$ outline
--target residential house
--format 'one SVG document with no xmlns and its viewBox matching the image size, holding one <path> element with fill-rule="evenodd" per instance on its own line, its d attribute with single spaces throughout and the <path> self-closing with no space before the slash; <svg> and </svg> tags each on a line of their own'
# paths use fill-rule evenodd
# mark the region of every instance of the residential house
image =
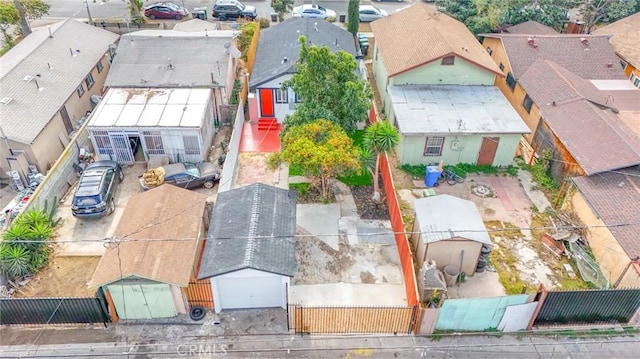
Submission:
<svg viewBox="0 0 640 359">
<path fill-rule="evenodd" d="M 214 208 L 208 235 L 202 256 L 198 275 L 198 279 L 210 278 L 216 313 L 228 309 L 262 308 L 277 307 L 286 308 L 290 278 L 294 276 L 297 267 L 295 255 L 296 213 L 296 194 L 290 191 L 259 183 L 223 192 L 218 194 Z"/>
<path fill-rule="evenodd" d="M 640 287 L 640 243 L 638 236 L 640 225 L 638 221 L 640 210 L 640 167 L 636 166 L 630 168 L 589 176 L 571 178 L 573 185 L 568 192 L 563 208 L 576 214 L 582 223 L 586 226 L 585 235 L 594 256 L 603 270 L 604 274 L 612 286 L 621 288 Z"/>
<path fill-rule="evenodd" d="M 113 235 L 113 241 L 106 243 L 107 250 L 101 259 L 89 283 L 89 288 L 103 288 L 115 307 L 118 317 L 124 319 L 145 319 L 175 317 L 179 314 L 186 314 L 189 310 L 188 303 L 183 291 L 194 277 L 201 248 L 201 240 L 204 233 L 203 220 L 206 196 L 174 186 L 166 184 L 147 191 L 135 194 L 128 200 L 122 216 L 118 223 Z"/>
<path fill-rule="evenodd" d="M 502 32 L 512 34 L 525 34 L 529 35 L 533 34 L 538 35 L 555 35 L 559 34 L 556 30 L 551 27 L 537 22 L 532 20 L 529 20 L 522 23 L 505 28 Z"/>
<path fill-rule="evenodd" d="M 221 123 L 230 121 L 232 112 L 229 103 L 235 80 L 237 60 L 241 53 L 233 46 L 233 31 L 201 31 L 189 32 L 169 30 L 145 30 L 124 35 L 117 49 L 111 72 L 105 82 L 111 107 L 102 114 L 102 119 L 92 118 L 90 132 L 97 153 L 100 158 L 111 158 L 122 163 L 131 163 L 135 161 L 146 161 L 155 156 L 167 156 L 173 162 L 184 160 L 204 160 L 216 130 Z M 203 98 L 203 93 L 208 93 L 209 100 Z M 118 94 L 109 95 L 112 90 Z"/>
<path fill-rule="evenodd" d="M 474 276 L 480 258 L 483 245 L 490 246 L 492 243 L 481 216 L 474 202 L 447 195 L 435 196 L 417 199 L 415 203 L 416 218 L 412 233 L 411 241 L 420 269 L 425 262 L 435 261 L 438 270 L 443 270 L 445 266 L 452 265 L 468 276 Z"/>
<path fill-rule="evenodd" d="M 43 27 L 34 28 L 33 32 L 0 58 L 0 152 L 0 174 L 10 170 L 17 170 L 26 176 L 28 163 L 35 165 L 40 172 L 46 173 L 56 161 L 87 114 L 96 103 L 91 101 L 92 95 L 100 95 L 111 61 L 111 50 L 119 38 L 116 34 L 72 19 L 68 19 Z"/>
<path fill-rule="evenodd" d="M 625 73 L 636 88 L 640 88 L 640 12 L 629 16 L 591 32 L 595 35 L 603 35 L 608 36 L 611 43 L 616 53 L 619 58 L 619 62 Z"/>
<path fill-rule="evenodd" d="M 401 142 L 396 150 L 400 163 L 417 164 L 436 163 L 440 161 L 447 163 L 469 163 L 502 166 L 511 164 L 522 134 L 530 132 L 501 93 L 494 86 L 495 79 L 504 75 L 475 37 L 462 23 L 423 4 L 416 4 L 406 11 L 401 11 L 371 23 L 375 39 L 372 65 L 377 88 L 382 98 L 384 115 L 397 126 L 401 135 Z"/>
<path fill-rule="evenodd" d="M 300 36 L 304 36 L 308 44 L 321 47 L 326 46 L 332 51 L 344 51 L 356 57 L 356 51 L 354 38 L 351 33 L 340 27 L 326 21 L 308 18 L 292 18 L 261 31 L 256 53 L 256 60 L 249 80 L 249 89 L 257 102 L 258 120 L 263 119 L 272 123 L 275 119 L 279 123 L 283 123 L 287 115 L 294 112 L 296 105 L 300 100 L 292 89 L 282 89 L 282 83 L 290 78 L 296 72 L 294 64 L 298 61 L 301 47 L 299 40 Z"/>
<path fill-rule="evenodd" d="M 550 156 L 552 174 L 556 180 L 561 181 L 567 176 L 580 175 L 589 175 L 627 167 L 640 163 L 640 137 L 632 118 L 640 115 L 640 91 L 633 87 L 622 70 L 616 65 L 618 61 L 612 47 L 605 36 L 584 35 L 534 35 L 484 34 L 483 46 L 491 49 L 491 56 L 507 75 L 506 79 L 496 79 L 496 84 L 518 112 L 531 131 L 522 144 L 522 151 L 528 161 L 535 156 Z"/>
</svg>

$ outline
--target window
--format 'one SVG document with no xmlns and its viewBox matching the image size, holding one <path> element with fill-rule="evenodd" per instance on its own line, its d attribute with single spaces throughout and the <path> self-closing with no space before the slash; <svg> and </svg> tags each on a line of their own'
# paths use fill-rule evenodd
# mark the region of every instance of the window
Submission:
<svg viewBox="0 0 640 359">
<path fill-rule="evenodd" d="M 444 143 L 444 137 L 428 137 L 426 140 L 424 152 L 424 156 L 441 156 L 442 154 L 442 150 Z"/>
<path fill-rule="evenodd" d="M 455 57 L 453 56 L 448 56 L 441 59 L 441 65 L 454 65 Z"/>
<path fill-rule="evenodd" d="M 78 88 L 77 87 L 76 91 L 79 97 L 83 97 L 82 96 L 85 92 L 84 87 L 81 83 Z"/>
<path fill-rule="evenodd" d="M 294 97 L 295 103 L 301 103 L 302 101 L 300 96 L 296 93 L 295 94 L 295 99 Z"/>
<path fill-rule="evenodd" d="M 489 55 L 492 55 L 493 50 L 489 47 L 487 47 L 486 50 Z"/>
<path fill-rule="evenodd" d="M 625 61 L 620 60 L 620 64 L 623 70 L 626 68 L 627 64 Z"/>
<path fill-rule="evenodd" d="M 113 155 L 113 150 L 108 132 L 109 131 L 92 131 L 92 135 L 95 143 L 98 154 L 107 155 Z"/>
<path fill-rule="evenodd" d="M 287 103 L 288 101 L 288 89 L 276 89 L 275 103 Z"/>
<path fill-rule="evenodd" d="M 512 73 L 510 71 L 507 75 L 506 80 L 506 82 L 509 87 L 512 91 L 515 89 L 516 83 L 515 78 L 514 78 Z"/>
<path fill-rule="evenodd" d="M 87 89 L 90 89 L 93 85 L 95 82 L 93 78 L 92 74 L 88 74 L 84 81 L 87 86 Z"/>
<path fill-rule="evenodd" d="M 526 95 L 524 99 L 522 104 L 527 113 L 530 113 L 533 103 L 532 99 L 527 95 Z"/>
<path fill-rule="evenodd" d="M 634 86 L 640 88 L 640 78 L 633 73 L 632 73 L 630 77 L 630 79 Z"/>
<path fill-rule="evenodd" d="M 502 62 L 500 62 L 499 67 L 501 71 L 504 71 L 505 66 L 504 65 Z"/>
<path fill-rule="evenodd" d="M 142 131 L 142 133 L 148 154 L 149 155 L 164 155 L 165 153 L 161 135 L 160 131 Z"/>
<path fill-rule="evenodd" d="M 101 59 L 96 66 L 97 72 L 100 73 L 101 73 L 103 69 L 102 60 L 103 59 Z"/>
<path fill-rule="evenodd" d="M 200 151 L 199 140 L 198 136 L 189 136 L 185 135 L 184 137 L 183 135 L 183 140 L 185 152 L 186 155 L 200 155 L 201 153 Z"/>
</svg>

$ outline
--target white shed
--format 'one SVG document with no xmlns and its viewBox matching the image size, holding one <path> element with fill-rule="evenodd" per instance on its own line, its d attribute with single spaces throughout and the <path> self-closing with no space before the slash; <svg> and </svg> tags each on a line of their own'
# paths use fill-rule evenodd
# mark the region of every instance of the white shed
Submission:
<svg viewBox="0 0 640 359">
<path fill-rule="evenodd" d="M 286 308 L 290 278 L 295 274 L 296 266 L 295 249 L 296 209 L 296 195 L 289 191 L 259 183 L 223 192 L 218 194 L 198 274 L 199 279 L 210 278 L 216 312 L 228 309 L 271 308 L 279 307 Z"/>
<path fill-rule="evenodd" d="M 187 88 L 165 89 L 135 88 L 110 88 L 90 118 L 87 128 L 98 160 L 115 160 L 122 164 L 147 161 L 152 157 L 168 157 L 171 162 L 197 162 L 205 160 L 207 152 L 215 132 L 212 93 L 210 89 L 191 89 Z"/>
</svg>

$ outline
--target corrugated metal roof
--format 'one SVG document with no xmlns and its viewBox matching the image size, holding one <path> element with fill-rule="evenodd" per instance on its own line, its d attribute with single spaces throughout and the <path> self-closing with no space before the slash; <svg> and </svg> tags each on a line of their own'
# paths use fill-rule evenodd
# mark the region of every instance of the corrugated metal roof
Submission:
<svg viewBox="0 0 640 359">
<path fill-rule="evenodd" d="M 390 86 L 388 90 L 399 129 L 404 134 L 418 134 L 441 133 L 461 134 L 470 133 L 530 133 L 529 129 L 498 88 L 493 86 L 469 85 L 404 85 L 400 86 Z"/>
<path fill-rule="evenodd" d="M 103 127 L 153 127 L 157 126 L 168 127 L 185 127 L 196 128 L 201 126 L 208 108 L 211 89 L 130 89 L 111 88 L 100 103 L 89 120 L 88 126 L 96 128 Z"/>
</svg>

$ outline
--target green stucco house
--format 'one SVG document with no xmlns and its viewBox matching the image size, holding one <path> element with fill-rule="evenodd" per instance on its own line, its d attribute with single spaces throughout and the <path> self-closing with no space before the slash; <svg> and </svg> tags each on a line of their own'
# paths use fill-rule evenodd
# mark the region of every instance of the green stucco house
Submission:
<svg viewBox="0 0 640 359">
<path fill-rule="evenodd" d="M 383 101 L 382 113 L 399 128 L 402 143 L 396 148 L 400 163 L 415 164 L 427 164 L 442 161 L 446 164 L 467 163 L 503 166 L 511 164 L 523 134 L 529 133 L 529 129 L 498 88 L 494 86 L 496 77 L 504 78 L 503 72 L 464 24 L 421 3 L 371 23 L 375 41 L 373 56 L 373 70 L 376 84 Z"/>
</svg>

